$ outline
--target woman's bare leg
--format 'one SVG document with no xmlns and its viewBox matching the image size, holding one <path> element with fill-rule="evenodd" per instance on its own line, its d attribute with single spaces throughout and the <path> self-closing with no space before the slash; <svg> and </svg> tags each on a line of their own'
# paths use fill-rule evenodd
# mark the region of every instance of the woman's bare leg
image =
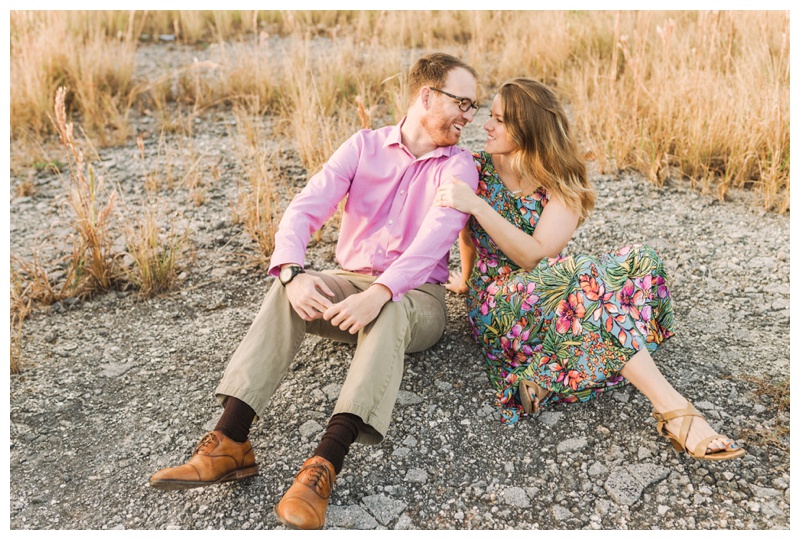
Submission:
<svg viewBox="0 0 800 540">
<path fill-rule="evenodd" d="M 657 367 L 649 353 L 646 349 L 642 349 L 629 360 L 620 372 L 631 383 L 649 399 L 658 413 L 664 413 L 686 407 L 688 400 L 673 388 Z M 698 442 L 708 437 L 719 434 L 701 417 L 695 417 L 687 438 L 686 444 L 690 450 L 694 449 Z M 722 451 L 733 442 L 726 437 L 722 436 L 708 444 L 709 452 Z M 667 430 L 676 435 L 680 432 L 680 428 L 683 418 L 676 418 L 667 422 Z"/>
</svg>

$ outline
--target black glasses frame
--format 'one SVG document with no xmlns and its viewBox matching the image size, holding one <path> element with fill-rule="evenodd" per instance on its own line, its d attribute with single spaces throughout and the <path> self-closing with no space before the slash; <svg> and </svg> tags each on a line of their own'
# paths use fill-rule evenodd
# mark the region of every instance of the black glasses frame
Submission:
<svg viewBox="0 0 800 540">
<path fill-rule="evenodd" d="M 459 109 L 463 112 L 467 112 L 471 109 L 473 109 L 476 114 L 480 107 L 474 104 L 473 101 L 468 98 L 456 96 L 440 89 L 433 87 L 428 87 L 432 90 L 438 92 L 447 96 L 459 102 Z"/>
</svg>

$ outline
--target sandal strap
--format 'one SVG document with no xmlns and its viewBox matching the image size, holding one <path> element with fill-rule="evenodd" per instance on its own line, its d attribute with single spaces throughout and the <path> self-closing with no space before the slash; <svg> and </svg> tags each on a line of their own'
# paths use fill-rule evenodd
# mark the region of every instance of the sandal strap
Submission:
<svg viewBox="0 0 800 540">
<path fill-rule="evenodd" d="M 671 420 L 675 418 L 686 416 L 697 416 L 702 417 L 702 415 L 691 403 L 687 401 L 687 407 L 683 409 L 678 409 L 664 413 L 661 415 L 665 421 Z"/>
<path fill-rule="evenodd" d="M 691 453 L 694 457 L 699 458 L 703 458 L 708 454 L 709 444 L 713 441 L 718 439 L 723 440 L 727 438 L 718 434 L 718 435 L 711 436 L 699 442 Z M 724 445 L 725 449 L 717 453 L 729 452 L 730 450 L 727 445 Z"/>
<path fill-rule="evenodd" d="M 702 417 L 702 414 L 693 406 L 691 402 L 687 400 L 687 406 L 682 409 L 677 409 L 663 413 L 653 412 L 653 416 L 658 420 L 657 430 L 662 436 L 667 434 L 666 425 L 667 421 L 677 418 L 685 418 L 681 424 L 680 431 L 677 435 L 672 437 L 686 449 L 686 440 L 693 421 L 693 417 Z"/>
</svg>

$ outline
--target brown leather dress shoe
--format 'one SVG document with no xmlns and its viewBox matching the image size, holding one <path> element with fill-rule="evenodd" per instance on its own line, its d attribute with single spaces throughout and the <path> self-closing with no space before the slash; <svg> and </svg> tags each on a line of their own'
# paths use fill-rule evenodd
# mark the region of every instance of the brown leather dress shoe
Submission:
<svg viewBox="0 0 800 540">
<path fill-rule="evenodd" d="M 280 501 L 274 508 L 274 514 L 278 520 L 287 526 L 294 529 L 313 530 L 322 528 L 325 524 L 326 512 L 336 475 L 332 464 L 323 458 L 315 455 L 304 462 L 292 485 Z"/>
<path fill-rule="evenodd" d="M 195 448 L 191 459 L 181 466 L 162 469 L 155 473 L 150 479 L 150 486 L 157 489 L 168 490 L 188 489 L 250 477 L 258 474 L 258 467 L 255 462 L 254 453 L 250 442 L 239 443 L 230 439 L 220 432 L 215 430 L 208 433 L 202 438 Z"/>
</svg>

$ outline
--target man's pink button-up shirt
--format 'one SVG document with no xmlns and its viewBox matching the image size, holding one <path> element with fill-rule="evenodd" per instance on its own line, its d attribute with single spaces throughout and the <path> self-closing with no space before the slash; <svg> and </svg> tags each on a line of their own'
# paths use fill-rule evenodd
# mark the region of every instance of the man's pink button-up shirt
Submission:
<svg viewBox="0 0 800 540">
<path fill-rule="evenodd" d="M 337 262 L 344 270 L 378 276 L 375 282 L 390 288 L 395 302 L 406 292 L 427 282 L 442 283 L 447 282 L 449 251 L 469 216 L 453 209 L 433 206 L 436 190 L 455 176 L 476 190 L 479 176 L 471 153 L 455 146 L 438 148 L 416 159 L 401 143 L 401 124 L 373 130 L 361 130 L 345 142 L 293 200 L 280 221 L 269 271 L 272 276 L 278 275 L 281 264 L 292 263 L 305 264 L 305 253 L 311 234 L 333 215 L 339 202 L 349 194 L 343 213 L 336 253 Z"/>
</svg>

